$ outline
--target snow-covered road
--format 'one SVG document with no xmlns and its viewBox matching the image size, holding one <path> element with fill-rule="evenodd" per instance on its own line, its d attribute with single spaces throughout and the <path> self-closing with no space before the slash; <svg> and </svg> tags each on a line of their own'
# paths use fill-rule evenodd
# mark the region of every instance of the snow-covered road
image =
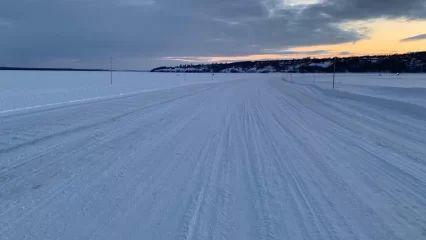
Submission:
<svg viewBox="0 0 426 240">
<path fill-rule="evenodd" d="M 14 114 L 0 117 L 0 239 L 301 239 L 426 239 L 426 112 L 423 106 L 354 94 L 329 91 L 313 86 L 289 83 L 276 76 L 262 79 L 251 79 L 193 85 L 165 90 Z"/>
</svg>

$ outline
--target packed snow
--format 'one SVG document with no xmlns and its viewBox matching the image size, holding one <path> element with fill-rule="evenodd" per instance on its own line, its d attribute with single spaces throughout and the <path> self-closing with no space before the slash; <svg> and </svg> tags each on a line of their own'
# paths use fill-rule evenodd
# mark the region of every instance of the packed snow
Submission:
<svg viewBox="0 0 426 240">
<path fill-rule="evenodd" d="M 1 72 L 1 101 L 7 102 L 0 117 L 0 239 L 363 239 L 426 239 L 426 109 L 424 103 L 425 75 L 408 75 L 340 74 L 336 76 L 336 90 L 331 89 L 331 74 L 216 74 L 192 74 L 185 77 L 175 74 L 117 73 L 114 84 L 110 87 L 108 73 L 67 73 Z"/>
</svg>

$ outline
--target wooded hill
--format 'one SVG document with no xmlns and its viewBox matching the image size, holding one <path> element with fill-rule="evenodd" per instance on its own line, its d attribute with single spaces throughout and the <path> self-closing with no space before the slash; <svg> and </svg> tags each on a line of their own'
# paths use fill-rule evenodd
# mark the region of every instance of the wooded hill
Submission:
<svg viewBox="0 0 426 240">
<path fill-rule="evenodd" d="M 283 72 L 296 72 L 305 73 L 314 72 L 323 73 L 321 72 L 329 73 L 334 71 L 334 61 L 336 64 L 336 72 L 350 72 L 359 73 L 372 72 L 413 73 L 426 72 L 426 52 L 417 52 L 413 53 L 388 55 L 364 56 L 337 58 L 310 58 L 286 60 L 252 61 L 225 63 L 201 64 L 196 65 L 190 64 L 181 65 L 173 67 L 167 67 L 165 66 L 153 69 L 151 72 L 187 72 L 242 73 L 260 73 Z"/>
</svg>

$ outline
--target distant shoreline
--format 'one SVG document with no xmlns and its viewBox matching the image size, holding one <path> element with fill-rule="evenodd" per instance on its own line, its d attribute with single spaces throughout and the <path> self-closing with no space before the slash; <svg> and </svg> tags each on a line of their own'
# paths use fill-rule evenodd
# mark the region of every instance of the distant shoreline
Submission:
<svg viewBox="0 0 426 240">
<path fill-rule="evenodd" d="M 110 70 L 104 69 L 88 69 L 68 68 L 32 68 L 14 67 L 0 67 L 0 71 L 4 70 L 5 71 L 64 71 L 83 72 L 110 72 Z M 148 70 L 111 70 L 114 72 L 151 72 Z"/>
<path fill-rule="evenodd" d="M 241 61 L 234 62 L 222 63 L 196 64 L 183 64 L 176 66 L 163 66 L 151 70 L 151 72 L 163 72 L 186 73 L 190 72 L 207 73 L 272 73 L 276 72 L 287 73 L 370 73 L 426 73 L 426 51 L 417 52 L 401 54 L 383 55 L 377 55 L 355 56 L 348 57 L 310 58 L 311 57 L 297 59 L 277 60 Z"/>
</svg>

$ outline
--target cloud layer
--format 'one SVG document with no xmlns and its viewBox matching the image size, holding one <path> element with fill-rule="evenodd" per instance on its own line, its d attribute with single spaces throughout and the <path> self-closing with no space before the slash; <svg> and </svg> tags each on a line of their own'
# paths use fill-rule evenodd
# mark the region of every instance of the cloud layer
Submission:
<svg viewBox="0 0 426 240">
<path fill-rule="evenodd" d="M 425 40 L 426 38 L 426 34 L 420 34 L 422 35 L 418 35 L 407 38 L 401 40 L 401 42 L 407 42 L 414 41 Z"/>
<path fill-rule="evenodd" d="M 43 66 L 70 65 L 80 67 L 103 67 L 109 56 L 113 56 L 120 68 L 130 68 L 145 69 L 168 63 L 167 59 L 191 57 L 228 56 L 237 56 L 270 53 L 270 49 L 279 49 L 275 53 L 286 52 L 286 49 L 294 47 L 353 42 L 365 37 L 360 31 L 340 29 L 339 24 L 347 21 L 371 19 L 380 17 L 413 19 L 426 18 L 426 7 L 425 0 L 347 0 L 301 1 L 298 5 L 296 0 L 205 0 L 70 0 L 2 0 L 0 11 L 0 65 L 29 66 Z"/>
</svg>

